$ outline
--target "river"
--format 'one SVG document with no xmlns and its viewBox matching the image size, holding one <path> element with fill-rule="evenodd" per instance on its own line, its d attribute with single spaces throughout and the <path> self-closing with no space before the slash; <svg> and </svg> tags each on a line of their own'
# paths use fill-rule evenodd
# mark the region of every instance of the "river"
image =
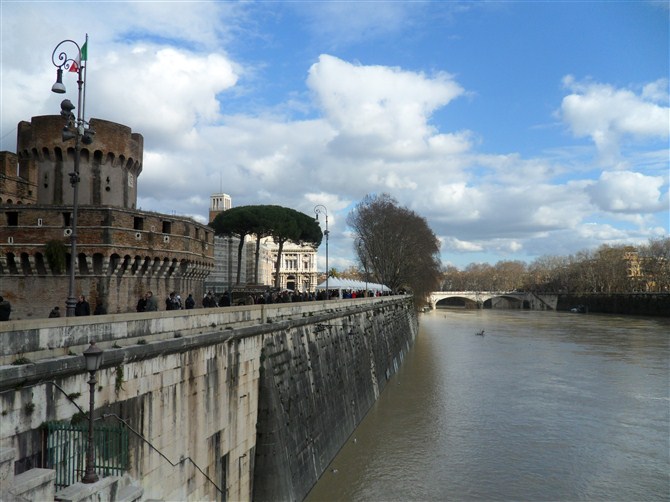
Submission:
<svg viewBox="0 0 670 502">
<path fill-rule="evenodd" d="M 306 502 L 327 501 L 549 500 L 630 501 L 670 500 L 670 319 L 548 312 L 441 309 L 421 315 L 419 333 L 415 345 L 378 400 L 307 497 Z"/>
</svg>

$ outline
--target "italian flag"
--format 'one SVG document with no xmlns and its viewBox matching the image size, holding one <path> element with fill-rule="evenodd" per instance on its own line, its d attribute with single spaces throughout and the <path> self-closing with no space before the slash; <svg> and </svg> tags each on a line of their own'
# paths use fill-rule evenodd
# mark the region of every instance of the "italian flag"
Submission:
<svg viewBox="0 0 670 502">
<path fill-rule="evenodd" d="M 88 41 L 86 39 L 86 41 L 81 48 L 80 52 L 81 58 L 82 59 L 73 61 L 71 65 L 70 64 L 69 72 L 78 72 L 82 61 L 87 61 L 87 45 Z"/>
</svg>

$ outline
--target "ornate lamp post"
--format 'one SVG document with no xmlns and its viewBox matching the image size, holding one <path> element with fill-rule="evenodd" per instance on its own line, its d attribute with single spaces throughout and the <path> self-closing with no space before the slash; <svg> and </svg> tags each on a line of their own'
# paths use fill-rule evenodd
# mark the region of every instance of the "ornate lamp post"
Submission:
<svg viewBox="0 0 670 502">
<path fill-rule="evenodd" d="M 324 234 L 326 238 L 326 300 L 330 299 L 329 284 L 329 276 L 328 253 L 328 239 L 329 235 L 328 224 L 328 215 L 327 208 L 323 205 L 315 205 L 314 211 L 316 215 L 316 220 L 318 221 L 319 214 L 324 214 L 325 218 L 325 230 Z"/>
<path fill-rule="evenodd" d="M 88 35 L 86 35 L 86 42 L 82 48 L 72 40 L 63 40 L 57 45 L 52 54 L 52 62 L 57 68 L 57 79 L 52 88 L 53 93 L 64 94 L 66 89 L 62 81 L 63 70 L 77 73 L 78 97 L 77 113 L 76 118 L 72 111 L 75 107 L 68 98 L 61 102 L 61 114 L 66 120 L 62 135 L 63 142 L 75 139 L 74 171 L 69 173 L 70 181 L 73 188 L 73 205 L 70 241 L 70 263 L 68 297 L 66 303 L 66 313 L 68 317 L 75 315 L 76 296 L 75 285 L 75 274 L 77 254 L 78 187 L 80 180 L 79 175 L 81 144 L 91 144 L 94 131 L 90 129 L 84 115 L 85 103 L 85 85 L 86 75 L 84 63 L 87 59 L 87 47 Z M 67 49 L 74 51 L 74 56 L 68 56 Z"/>
<path fill-rule="evenodd" d="M 88 441 L 86 459 L 86 466 L 85 473 L 82 479 L 82 483 L 96 483 L 99 479 L 95 471 L 94 433 L 93 423 L 93 419 L 95 395 L 95 386 L 97 382 L 96 373 L 100 367 L 102 360 L 103 349 L 98 348 L 93 341 L 88 349 L 82 353 L 85 357 L 86 367 L 90 374 L 90 378 L 88 382 L 90 389 Z"/>
</svg>

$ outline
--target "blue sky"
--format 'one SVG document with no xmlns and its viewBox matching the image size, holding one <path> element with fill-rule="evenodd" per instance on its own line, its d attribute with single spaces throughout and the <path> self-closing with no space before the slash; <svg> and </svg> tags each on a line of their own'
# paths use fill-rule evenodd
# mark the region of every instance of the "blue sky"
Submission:
<svg viewBox="0 0 670 502">
<path fill-rule="evenodd" d="M 280 204 L 311 214 L 316 203 L 328 207 L 330 230 L 330 265 L 341 269 L 353 264 L 352 239 L 345 216 L 366 194 L 387 192 L 424 218 L 442 242 L 442 263 L 463 267 L 471 262 L 528 261 L 547 255 L 566 255 L 607 244 L 638 244 L 669 235 L 669 2 L 643 1 L 446 2 L 97 2 L 40 2 L 0 0 L 0 149 L 15 151 L 17 122 L 39 115 L 58 113 L 61 96 L 49 93 L 55 74 L 50 55 L 59 41 L 69 38 L 82 42 L 89 33 L 89 50 L 86 115 L 125 124 L 144 136 L 144 166 L 138 181 L 138 206 L 146 210 L 187 215 L 205 223 L 211 193 L 222 191 L 233 196 L 233 205 Z M 64 78 L 72 101 L 76 82 Z"/>
</svg>

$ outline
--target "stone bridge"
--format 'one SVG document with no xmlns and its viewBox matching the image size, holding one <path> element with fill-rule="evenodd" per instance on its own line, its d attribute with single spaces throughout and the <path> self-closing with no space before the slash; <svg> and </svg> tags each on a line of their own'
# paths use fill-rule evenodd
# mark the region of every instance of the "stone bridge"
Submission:
<svg viewBox="0 0 670 502">
<path fill-rule="evenodd" d="M 464 300 L 465 307 L 478 308 L 492 307 L 505 308 L 515 308 L 519 309 L 524 308 L 536 310 L 555 310 L 557 302 L 557 295 L 540 295 L 533 293 L 514 291 L 437 291 L 431 293 L 429 297 L 429 302 L 433 310 L 436 309 L 439 304 L 450 298 L 456 298 Z"/>
</svg>

